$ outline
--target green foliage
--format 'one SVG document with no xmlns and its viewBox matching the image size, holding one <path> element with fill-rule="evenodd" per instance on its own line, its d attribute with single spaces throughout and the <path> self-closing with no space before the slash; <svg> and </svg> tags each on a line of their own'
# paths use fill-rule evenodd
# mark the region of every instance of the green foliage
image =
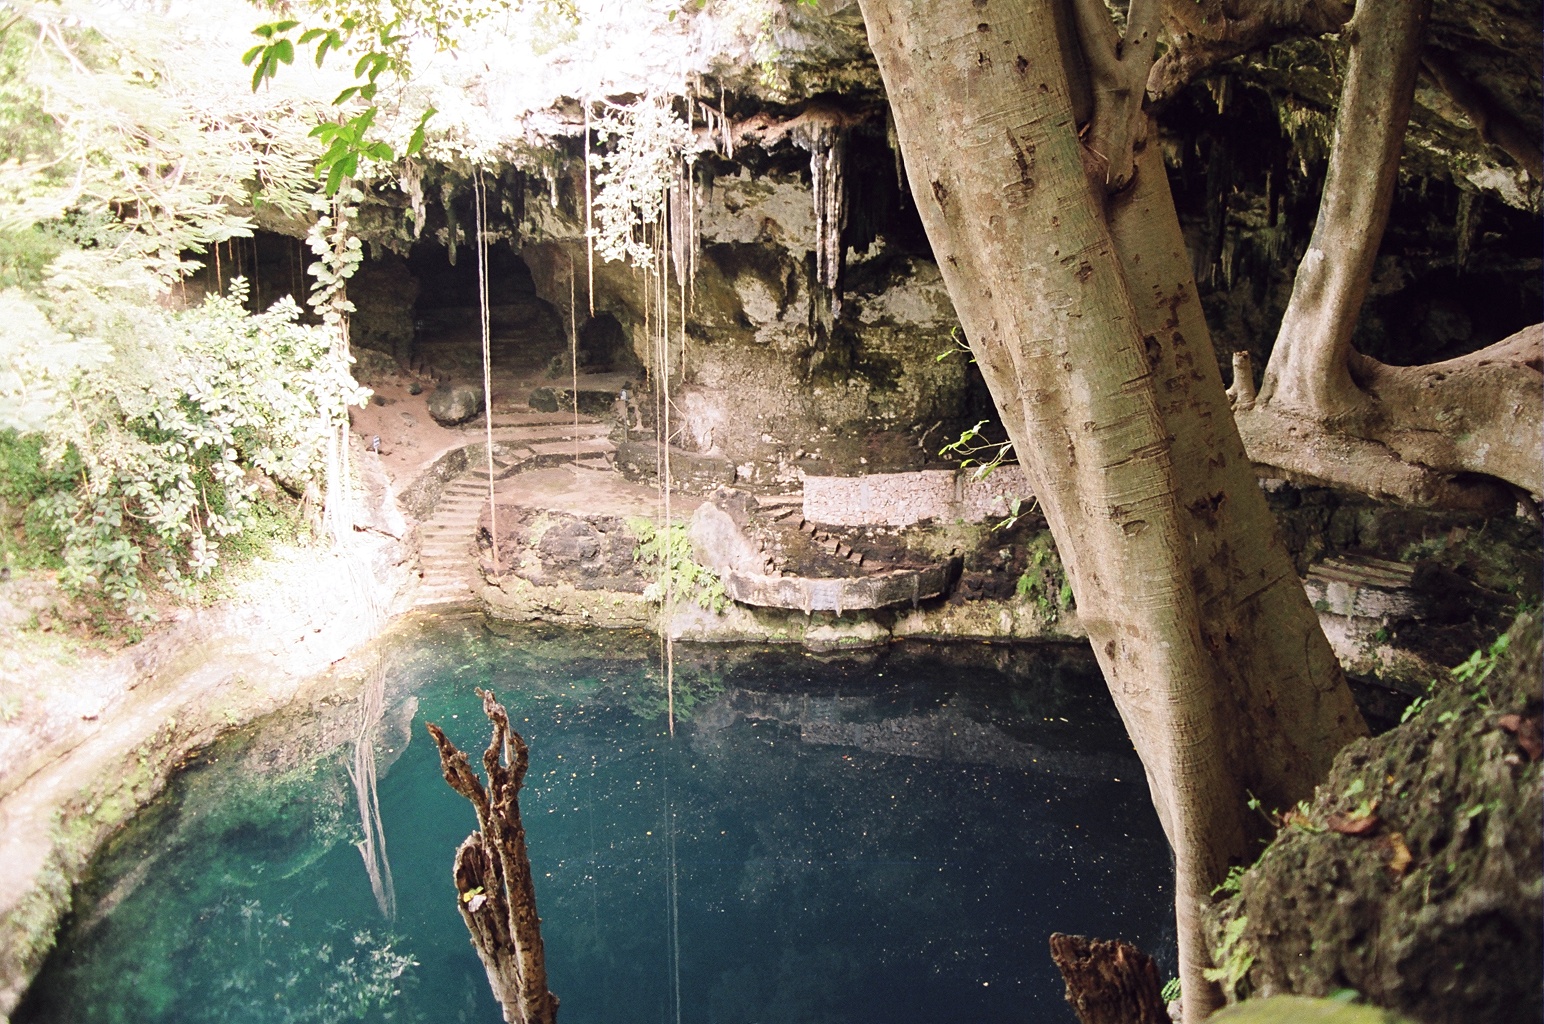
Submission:
<svg viewBox="0 0 1544 1024">
<path fill-rule="evenodd" d="M 262 40 L 244 53 L 241 63 L 253 68 L 251 87 L 255 93 L 263 83 L 276 77 L 280 65 L 293 64 L 297 46 L 314 44 L 314 64 L 320 69 L 331 50 L 357 56 L 352 72 L 357 84 L 345 87 L 331 102 L 337 112 L 320 120 L 308 133 L 326 147 L 314 168 L 326 196 L 336 196 L 346 183 L 359 174 L 366 160 L 386 165 L 398 159 L 397 149 L 374 130 L 381 111 L 376 99 L 383 84 L 394 82 L 403 87 L 412 78 L 411 45 L 414 40 L 427 40 L 439 51 L 454 48 L 460 30 L 510 7 L 508 0 L 481 0 L 475 3 L 448 3 L 441 0 L 333 0 L 314 5 L 324 24 L 304 28 L 294 40 L 289 34 L 302 27 L 300 20 L 288 19 L 256 26 L 252 31 Z M 428 123 L 437 111 L 431 106 L 421 112 L 399 155 L 410 158 L 424 148 Z M 360 100 L 370 105 L 348 112 L 347 106 Z"/>
<path fill-rule="evenodd" d="M 257 510 L 253 469 L 300 491 L 324 467 L 325 431 L 346 419 L 347 404 L 363 400 L 330 330 L 300 325 L 298 308 L 287 299 L 258 316 L 244 312 L 245 283 L 238 279 L 228 297 L 211 297 L 198 309 L 176 312 L 94 289 L 58 283 L 36 301 L 13 291 L 0 295 L 0 366 L 27 398 L 16 406 L 29 417 L 32 434 L 14 439 L 7 449 L 18 461 L 37 451 L 37 469 L 11 486 L 30 494 L 28 536 L 46 532 L 62 559 L 61 582 L 75 593 L 91 593 L 133 613 L 146 615 L 144 577 L 148 570 L 177 593 L 209 574 L 219 560 L 221 542 L 254 524 Z M 78 359 L 81 335 L 93 339 L 90 361 Z"/>
<path fill-rule="evenodd" d="M 54 492 L 71 486 L 79 471 L 78 459 L 67 458 L 52 466 L 44 458 L 44 438 L 38 433 L 21 434 L 14 429 L 0 429 L 0 563 L 16 568 L 58 568 L 61 564 L 52 533 L 41 513 L 40 499 Z"/>
<path fill-rule="evenodd" d="M 669 596 L 686 597 L 704 609 L 721 615 L 730 602 L 718 574 L 694 561 L 686 525 L 674 524 L 662 530 L 648 519 L 636 518 L 628 521 L 629 528 L 637 539 L 633 560 L 644 565 L 657 567 L 660 578 L 645 590 L 644 599 L 663 604 Z"/>
<path fill-rule="evenodd" d="M 1451 668 L 1448 673 L 1456 682 L 1468 689 L 1470 699 L 1481 706 L 1490 706 L 1490 693 L 1484 684 L 1494 670 L 1499 660 L 1507 651 L 1510 641 L 1510 634 L 1502 634 L 1486 649 L 1473 651 L 1465 661 Z M 1431 702 L 1433 694 L 1440 684 L 1440 680 L 1431 680 L 1426 695 L 1414 699 L 1401 714 L 1401 723 L 1410 721 L 1423 711 Z M 1449 721 L 1457 717 L 1456 712 L 1449 711 L 1444 721 Z"/>
<path fill-rule="evenodd" d="M 289 214 L 304 212 L 296 195 L 305 190 L 303 154 L 315 147 L 292 120 L 293 108 L 210 110 L 206 93 L 194 79 L 204 68 L 181 59 L 165 36 L 96 29 L 97 19 L 111 20 L 110 12 L 68 1 L 19 7 L 18 24 L 0 38 L 0 285 L 37 288 L 48 278 L 70 273 L 97 284 L 116 276 L 122 289 L 145 288 L 144 272 L 166 288 L 198 265 L 187 258 L 219 242 L 251 234 L 251 220 L 240 209 L 265 203 Z"/>
<path fill-rule="evenodd" d="M 1181 998 L 1181 983 L 1179 977 L 1171 977 L 1164 985 L 1161 991 L 1161 997 L 1165 1003 L 1170 1003 Z"/>
<path fill-rule="evenodd" d="M 1481 686 L 1494 669 L 1500 656 L 1507 650 L 1510 638 L 1508 634 L 1502 634 L 1484 651 L 1476 650 L 1462 663 L 1449 670 L 1454 679 L 1461 683 L 1474 688 L 1476 693 L 1482 693 Z"/>
<path fill-rule="evenodd" d="M 1244 936 L 1248 923 L 1248 916 L 1240 916 L 1228 922 L 1225 928 L 1218 947 L 1214 952 L 1213 960 L 1218 966 L 1203 971 L 1205 978 L 1222 986 L 1226 994 L 1234 997 L 1244 995 L 1239 990 L 1256 958 Z"/>
<path fill-rule="evenodd" d="M 1028 545 L 1027 566 L 1016 583 L 1016 595 L 1021 600 L 1034 600 L 1042 615 L 1052 619 L 1074 607 L 1072 588 L 1063 566 L 1055 550 L 1049 531 L 1038 534 Z"/>
<path fill-rule="evenodd" d="M 1217 886 L 1212 890 L 1211 895 L 1215 896 L 1224 893 L 1235 894 L 1241 891 L 1243 877 L 1248 869 L 1242 865 L 1231 865 L 1222 883 Z"/>
</svg>

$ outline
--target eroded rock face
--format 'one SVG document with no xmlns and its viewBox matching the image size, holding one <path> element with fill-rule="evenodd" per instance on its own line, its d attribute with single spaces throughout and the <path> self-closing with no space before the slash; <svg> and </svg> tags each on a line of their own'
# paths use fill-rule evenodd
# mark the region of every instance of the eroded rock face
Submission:
<svg viewBox="0 0 1544 1024">
<path fill-rule="evenodd" d="M 1449 682 L 1412 720 L 1380 737 L 1356 741 L 1340 754 L 1311 806 L 1294 814 L 1258 863 L 1243 876 L 1239 893 L 1223 902 L 1212 915 L 1220 966 L 1232 966 L 1239 985 L 1228 996 L 1286 993 L 1321 996 L 1349 986 L 1375 1005 L 1398 1009 L 1428 1024 L 1536 1022 L 1544 1011 L 1540 897 L 1544 897 L 1540 741 L 1541 632 L 1538 617 L 1529 614 L 1511 630 L 1509 651 L 1488 677 Z"/>
<path fill-rule="evenodd" d="M 622 518 L 601 514 L 582 516 L 557 511 L 502 505 L 498 508 L 498 569 L 494 569 L 487 512 L 483 516 L 477 538 L 482 554 L 482 572 L 492 578 L 510 574 L 542 587 L 564 586 L 583 591 L 608 591 L 638 594 L 657 576 L 657 570 L 647 572 L 634 558 L 638 540 Z"/>
<path fill-rule="evenodd" d="M 427 400 L 428 411 L 433 419 L 443 426 L 455 426 L 469 421 L 484 409 L 484 397 L 482 391 L 465 385 L 438 388 Z"/>
</svg>

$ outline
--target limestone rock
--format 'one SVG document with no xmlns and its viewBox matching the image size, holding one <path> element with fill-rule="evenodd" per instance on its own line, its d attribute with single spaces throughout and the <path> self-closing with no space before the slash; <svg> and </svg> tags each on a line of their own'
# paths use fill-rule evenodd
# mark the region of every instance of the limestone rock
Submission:
<svg viewBox="0 0 1544 1024">
<path fill-rule="evenodd" d="M 483 393 L 479 390 L 463 384 L 452 387 L 442 387 L 431 394 L 427 403 L 429 412 L 435 421 L 444 426 L 452 426 L 467 422 L 484 409 Z"/>
<path fill-rule="evenodd" d="M 358 382 L 365 384 L 375 383 L 389 376 L 400 373 L 400 369 L 395 359 L 384 352 L 369 348 L 355 347 L 352 352 L 354 362 L 353 375 Z"/>
<path fill-rule="evenodd" d="M 711 500 L 699 506 L 692 518 L 688 533 L 693 549 L 693 556 L 699 564 L 718 570 L 722 574 L 731 571 L 758 574 L 765 572 L 766 557 L 730 514 Z"/>
<path fill-rule="evenodd" d="M 1492 671 L 1445 682 L 1409 721 L 1378 737 L 1355 740 L 1336 757 L 1330 775 L 1238 883 L 1238 892 L 1211 909 L 1210 926 L 1220 965 L 1235 968 L 1237 995 L 1324 995 L 1352 987 L 1369 1003 L 1414 1015 L 1425 1024 L 1537 1023 L 1544 1008 L 1540 914 L 1544 883 L 1540 826 L 1540 662 L 1544 647 L 1538 618 L 1520 617 Z"/>
</svg>

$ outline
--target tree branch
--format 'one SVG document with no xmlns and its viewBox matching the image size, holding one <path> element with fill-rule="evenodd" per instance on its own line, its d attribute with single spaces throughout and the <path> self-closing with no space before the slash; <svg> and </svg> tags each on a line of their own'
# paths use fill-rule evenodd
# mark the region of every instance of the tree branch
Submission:
<svg viewBox="0 0 1544 1024">
<path fill-rule="evenodd" d="M 1135 172 L 1134 150 L 1144 141 L 1147 122 L 1144 110 L 1145 85 L 1156 51 L 1159 0 L 1131 0 L 1125 37 L 1118 37 L 1103 0 L 1073 0 L 1073 7 L 1094 97 L 1093 115 L 1085 145 L 1095 158 L 1091 168 L 1102 171 L 1102 185 L 1109 194 L 1126 188 Z"/>
<path fill-rule="evenodd" d="M 1351 337 L 1364 301 L 1394 195 L 1402 144 L 1412 103 L 1419 53 L 1432 0 L 1363 0 L 1346 32 L 1350 50 L 1325 185 L 1313 234 L 1296 275 L 1291 299 L 1281 324 L 1260 391 L 1260 399 L 1333 424 L 1358 416 L 1366 400 L 1350 378 Z"/>
<path fill-rule="evenodd" d="M 1165 103 L 1196 78 L 1228 59 L 1296 37 L 1317 36 L 1339 31 L 1352 17 L 1353 4 L 1338 0 L 1168 0 L 1161 12 L 1170 47 L 1154 64 L 1146 85 L 1150 103 Z"/>
<path fill-rule="evenodd" d="M 547 988 L 544 952 L 530 866 L 517 798 L 529 765 L 529 751 L 521 736 L 511 728 L 507 713 L 488 691 L 478 690 L 494 732 L 482 759 L 489 778 L 486 790 L 471 769 L 469 760 L 433 723 L 426 725 L 440 753 L 442 772 L 450 786 L 474 803 L 480 829 L 466 839 L 456 853 L 453 876 L 458 896 L 457 905 L 508 1024 L 554 1024 L 559 1001 Z"/>
<path fill-rule="evenodd" d="M 1359 354 L 1353 360 L 1353 375 L 1377 414 L 1355 425 L 1355 429 L 1335 429 L 1293 410 L 1252 402 L 1242 389 L 1235 399 L 1234 412 L 1250 458 L 1290 479 L 1334 486 L 1413 506 L 1503 512 L 1513 507 L 1514 488 L 1537 501 L 1544 491 L 1544 467 L 1539 458 L 1544 426 L 1544 325 L 1536 325 L 1475 353 L 1439 363 L 1412 367 L 1389 366 Z M 1239 361 L 1235 356 L 1235 389 L 1240 385 Z"/>
<path fill-rule="evenodd" d="M 1433 81 L 1473 123 L 1484 141 L 1499 148 L 1514 160 L 1537 181 L 1544 182 L 1544 153 L 1537 138 L 1516 118 L 1483 89 L 1463 75 L 1449 55 L 1438 50 L 1428 50 L 1421 57 L 1421 67 Z"/>
</svg>

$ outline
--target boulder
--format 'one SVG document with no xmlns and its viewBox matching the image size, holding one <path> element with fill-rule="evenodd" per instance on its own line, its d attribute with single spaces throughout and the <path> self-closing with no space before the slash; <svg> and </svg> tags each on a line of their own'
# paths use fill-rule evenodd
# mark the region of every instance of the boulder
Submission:
<svg viewBox="0 0 1544 1024">
<path fill-rule="evenodd" d="M 354 360 L 353 375 L 358 382 L 366 385 L 379 382 L 401 372 L 396 360 L 389 354 L 375 349 L 355 346 L 351 354 Z"/>
<path fill-rule="evenodd" d="M 427 403 L 429 412 L 435 421 L 444 426 L 455 426 L 469 421 L 484 409 L 483 391 L 466 385 L 458 385 L 451 387 L 442 387 L 431 393 Z"/>
</svg>

